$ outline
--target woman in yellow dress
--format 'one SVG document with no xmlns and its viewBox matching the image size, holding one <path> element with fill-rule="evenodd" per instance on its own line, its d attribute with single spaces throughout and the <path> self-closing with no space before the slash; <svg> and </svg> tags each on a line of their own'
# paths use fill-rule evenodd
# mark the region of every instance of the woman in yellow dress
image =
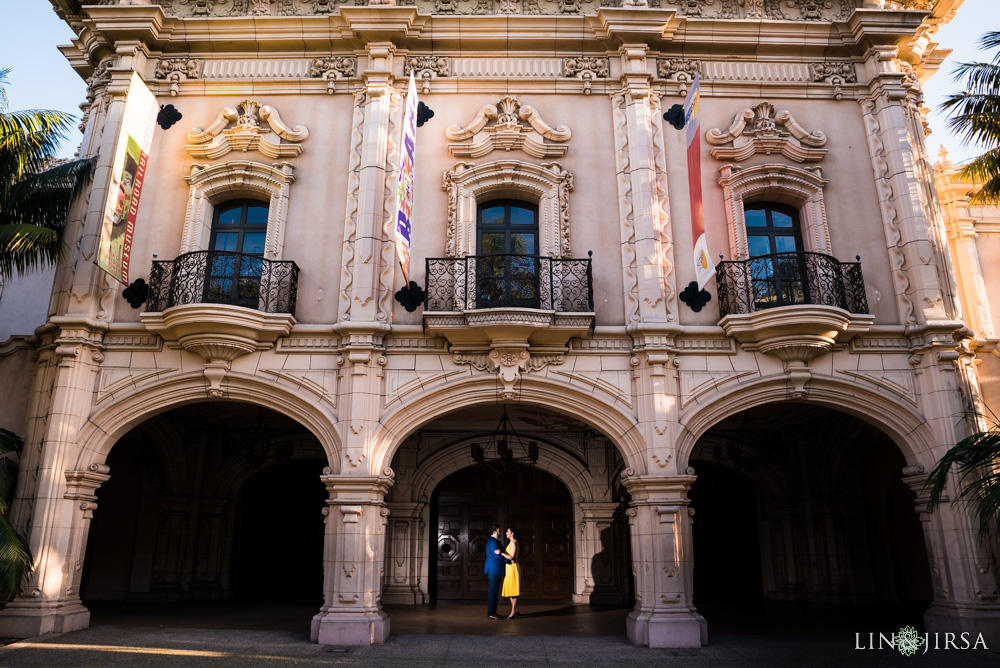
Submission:
<svg viewBox="0 0 1000 668">
<path fill-rule="evenodd" d="M 509 598 L 512 606 L 508 621 L 521 615 L 517 610 L 517 602 L 520 591 L 520 575 L 519 566 L 517 562 L 520 557 L 519 550 L 519 543 L 520 535 L 518 529 L 512 527 L 507 529 L 506 536 L 510 541 L 501 556 L 507 560 L 501 596 Z"/>
</svg>

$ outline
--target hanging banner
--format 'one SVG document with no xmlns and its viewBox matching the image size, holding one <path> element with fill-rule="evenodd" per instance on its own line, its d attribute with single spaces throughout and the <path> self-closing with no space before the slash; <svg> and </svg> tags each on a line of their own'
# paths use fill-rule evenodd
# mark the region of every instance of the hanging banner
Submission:
<svg viewBox="0 0 1000 668">
<path fill-rule="evenodd" d="M 702 290 L 715 274 L 715 267 L 710 258 L 705 233 L 703 214 L 702 181 L 699 108 L 700 104 L 700 75 L 697 73 L 683 105 L 685 121 L 689 193 L 692 227 L 692 237 L 694 245 L 694 258 L 698 288 Z"/>
<path fill-rule="evenodd" d="M 414 78 L 411 71 L 409 82 L 403 126 L 403 135 L 398 178 L 395 226 L 395 243 L 397 255 L 404 277 L 404 286 L 409 286 L 411 227 L 411 216 L 413 201 L 415 138 L 418 100 Z"/>
<path fill-rule="evenodd" d="M 115 149 L 111 179 L 105 204 L 97 265 L 123 284 L 128 284 L 129 260 L 140 196 L 159 107 L 155 98 L 138 75 L 133 72 L 126 100 L 125 109 Z"/>
</svg>

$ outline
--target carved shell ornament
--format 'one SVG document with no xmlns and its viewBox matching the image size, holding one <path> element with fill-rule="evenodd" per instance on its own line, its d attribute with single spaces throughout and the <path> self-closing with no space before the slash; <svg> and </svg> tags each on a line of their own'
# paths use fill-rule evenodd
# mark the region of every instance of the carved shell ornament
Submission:
<svg viewBox="0 0 1000 668">
<path fill-rule="evenodd" d="M 261 106 L 256 100 L 246 99 L 234 107 L 225 107 L 211 125 L 204 129 L 197 127 L 190 129 L 186 137 L 190 143 L 185 147 L 192 157 L 212 159 L 221 157 L 235 150 L 243 152 L 257 151 L 269 158 L 275 159 L 297 157 L 304 148 L 298 144 L 308 138 L 309 132 L 305 126 L 298 125 L 291 128 L 283 122 L 275 108 L 267 105 Z M 262 127 L 262 121 L 268 125 Z"/>
<path fill-rule="evenodd" d="M 457 124 L 450 125 L 444 133 L 451 142 L 447 147 L 456 158 L 478 158 L 497 150 L 521 150 L 536 158 L 562 157 L 569 148 L 563 144 L 573 136 L 570 130 L 565 124 L 553 128 L 541 118 L 540 114 L 531 106 L 521 104 L 516 98 L 505 96 L 495 104 L 484 105 L 473 119 L 464 127 Z"/>
<path fill-rule="evenodd" d="M 756 154 L 780 154 L 798 163 L 820 161 L 828 152 L 822 148 L 828 139 L 822 131 L 816 130 L 810 132 L 801 126 L 787 110 L 776 111 L 772 104 L 764 101 L 751 108 L 745 108 L 738 113 L 730 127 L 724 131 L 718 128 L 710 129 L 705 136 L 708 143 L 717 147 L 712 150 L 712 154 L 716 159 L 740 162 Z"/>
</svg>

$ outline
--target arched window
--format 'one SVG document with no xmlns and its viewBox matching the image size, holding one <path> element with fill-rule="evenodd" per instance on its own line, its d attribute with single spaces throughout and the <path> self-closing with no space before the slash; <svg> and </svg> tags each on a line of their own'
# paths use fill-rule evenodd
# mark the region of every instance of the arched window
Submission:
<svg viewBox="0 0 1000 668">
<path fill-rule="evenodd" d="M 761 258 L 750 265 L 756 308 L 760 309 L 791 304 L 810 303 L 808 276 L 805 256 L 801 254 L 802 242 L 798 211 L 790 206 L 769 202 L 747 203 L 744 208 L 748 252 L 751 258 Z"/>
<path fill-rule="evenodd" d="M 260 289 L 265 241 L 267 233 L 269 208 L 266 203 L 253 200 L 242 200 L 222 203 L 215 207 L 208 258 L 208 268 L 205 284 L 205 302 L 232 304 L 256 309 L 260 298 Z"/>
<path fill-rule="evenodd" d="M 538 257 L 538 223 L 537 206 L 515 200 L 497 200 L 479 205 L 477 219 L 478 250 L 480 257 L 476 259 L 476 282 L 479 308 L 512 307 L 539 308 L 540 298 L 539 289 L 540 261 Z"/>
<path fill-rule="evenodd" d="M 538 255 L 538 221 L 537 206 L 516 200 L 499 200 L 486 203 L 479 207 L 477 224 L 478 238 L 478 250 L 481 255 L 503 254 Z"/>
<path fill-rule="evenodd" d="M 746 228 L 749 256 L 754 257 L 776 253 L 791 252 L 798 252 L 802 250 L 802 238 L 798 211 L 791 206 L 768 202 L 748 203 L 744 209 L 744 217 Z"/>
</svg>

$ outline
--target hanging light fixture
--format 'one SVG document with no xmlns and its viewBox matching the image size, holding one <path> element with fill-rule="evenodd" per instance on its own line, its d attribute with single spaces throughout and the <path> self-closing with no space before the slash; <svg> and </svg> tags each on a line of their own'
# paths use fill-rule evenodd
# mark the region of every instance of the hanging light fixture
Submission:
<svg viewBox="0 0 1000 668">
<path fill-rule="evenodd" d="M 471 448 L 471 457 L 478 464 L 499 472 L 510 472 L 520 465 L 533 465 L 537 463 L 539 454 L 537 442 L 532 440 L 526 441 L 515 430 L 504 407 L 502 416 L 496 429 L 485 443 L 472 443 Z"/>
</svg>

